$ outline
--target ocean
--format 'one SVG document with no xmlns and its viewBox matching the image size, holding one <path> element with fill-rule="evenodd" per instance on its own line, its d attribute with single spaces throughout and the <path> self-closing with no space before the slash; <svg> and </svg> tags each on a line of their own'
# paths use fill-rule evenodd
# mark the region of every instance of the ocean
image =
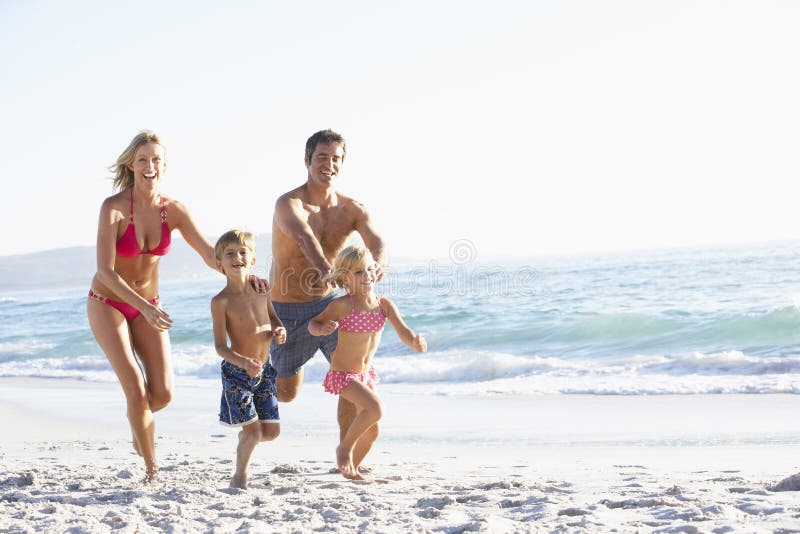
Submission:
<svg viewBox="0 0 800 534">
<path fill-rule="evenodd" d="M 800 393 L 800 243 L 766 244 L 495 261 L 491 262 L 456 254 L 450 259 L 392 265 L 376 290 L 393 298 L 409 326 L 427 336 L 429 352 L 417 355 L 403 345 L 388 324 L 375 360 L 383 382 L 419 395 L 474 396 L 727 394 Z M 117 380 L 90 333 L 84 309 L 91 273 L 87 273 L 85 286 L 0 293 L 0 377 L 70 378 L 95 382 L 112 382 Z M 177 381 L 218 380 L 220 359 L 213 349 L 209 302 L 225 281 L 209 271 L 206 276 L 161 283 L 161 303 L 176 322 L 171 331 L 172 353 Z M 306 383 L 320 383 L 328 364 L 319 353 L 306 368 Z"/>
</svg>

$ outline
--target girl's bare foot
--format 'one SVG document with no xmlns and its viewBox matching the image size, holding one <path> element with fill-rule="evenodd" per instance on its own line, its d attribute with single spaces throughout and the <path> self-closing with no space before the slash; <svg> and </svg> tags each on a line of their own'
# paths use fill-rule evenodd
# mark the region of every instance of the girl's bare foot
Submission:
<svg viewBox="0 0 800 534">
<path fill-rule="evenodd" d="M 336 450 L 337 466 L 344 477 L 352 480 L 363 479 L 359 474 L 353 465 L 352 460 L 352 450 L 348 450 L 339 445 Z"/>
</svg>

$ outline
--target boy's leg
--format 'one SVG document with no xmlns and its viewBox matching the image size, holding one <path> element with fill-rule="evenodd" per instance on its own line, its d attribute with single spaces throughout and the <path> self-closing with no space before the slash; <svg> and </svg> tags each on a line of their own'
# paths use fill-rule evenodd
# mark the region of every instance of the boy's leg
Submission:
<svg viewBox="0 0 800 534">
<path fill-rule="evenodd" d="M 245 425 L 239 433 L 239 443 L 237 448 L 236 471 L 231 480 L 230 487 L 243 489 L 247 489 L 247 471 L 252 453 L 255 447 L 262 438 L 261 430 L 262 425 L 258 421 Z"/>
<path fill-rule="evenodd" d="M 359 411 L 357 416 L 355 417 L 337 448 L 337 465 L 344 476 L 351 479 L 362 478 L 355 468 L 353 455 L 355 444 L 364 434 L 367 430 L 378 422 L 382 415 L 382 403 L 374 391 L 359 381 L 354 380 L 339 392 L 340 396 L 353 403 Z"/>
</svg>

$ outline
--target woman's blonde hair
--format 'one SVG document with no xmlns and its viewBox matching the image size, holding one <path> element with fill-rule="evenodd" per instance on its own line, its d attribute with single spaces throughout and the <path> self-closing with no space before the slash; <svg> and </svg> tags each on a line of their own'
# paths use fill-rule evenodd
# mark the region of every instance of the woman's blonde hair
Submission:
<svg viewBox="0 0 800 534">
<path fill-rule="evenodd" d="M 335 259 L 333 268 L 334 270 L 333 279 L 338 287 L 346 288 L 344 281 L 348 272 L 352 271 L 354 266 L 362 263 L 367 266 L 373 265 L 375 261 L 370 251 L 364 247 L 356 246 L 348 246 L 341 251 Z"/>
<path fill-rule="evenodd" d="M 108 169 L 115 174 L 113 181 L 113 186 L 114 190 L 124 190 L 133 187 L 134 183 L 134 173 L 127 167 L 132 164 L 135 158 L 136 152 L 140 147 L 148 143 L 155 143 L 161 146 L 166 156 L 166 149 L 161 142 L 157 134 L 149 130 L 144 130 L 135 136 L 126 149 L 120 155 L 117 159 L 116 163 Z"/>
</svg>

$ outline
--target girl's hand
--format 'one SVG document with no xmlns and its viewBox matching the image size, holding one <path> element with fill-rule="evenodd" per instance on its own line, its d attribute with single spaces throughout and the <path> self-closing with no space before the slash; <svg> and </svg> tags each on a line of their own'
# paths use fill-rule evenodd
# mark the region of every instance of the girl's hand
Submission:
<svg viewBox="0 0 800 534">
<path fill-rule="evenodd" d="M 417 352 L 427 352 L 427 343 L 425 339 L 421 334 L 416 334 L 413 340 L 413 349 Z"/>
<path fill-rule="evenodd" d="M 252 378 L 258 377 L 262 370 L 262 364 L 256 360 L 251 358 L 247 358 L 245 364 L 244 368 L 248 376 Z"/>
<path fill-rule="evenodd" d="M 150 325 L 154 327 L 156 330 L 165 331 L 172 327 L 173 322 L 168 314 L 162 309 L 156 305 L 149 304 L 141 313 Z"/>
<path fill-rule="evenodd" d="M 284 344 L 286 340 L 287 334 L 286 329 L 282 326 L 276 328 L 273 332 L 273 339 L 277 345 Z"/>
<path fill-rule="evenodd" d="M 320 336 L 324 336 L 328 335 L 332 333 L 339 327 L 339 322 L 331 320 L 319 327 L 318 331 Z"/>
</svg>

